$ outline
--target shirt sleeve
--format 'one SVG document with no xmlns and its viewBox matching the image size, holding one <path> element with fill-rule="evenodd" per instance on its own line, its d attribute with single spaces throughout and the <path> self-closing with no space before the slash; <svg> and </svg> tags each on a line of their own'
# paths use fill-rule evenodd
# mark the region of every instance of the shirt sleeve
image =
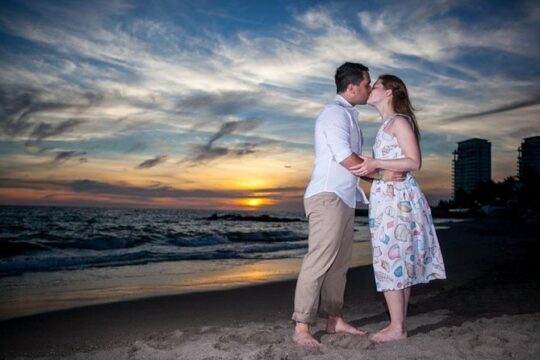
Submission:
<svg viewBox="0 0 540 360">
<path fill-rule="evenodd" d="M 349 116 L 346 112 L 346 110 L 338 107 L 327 109 L 321 116 L 321 129 L 327 142 L 327 144 L 335 160 L 339 163 L 348 157 L 353 153 L 350 143 L 351 129 Z"/>
</svg>

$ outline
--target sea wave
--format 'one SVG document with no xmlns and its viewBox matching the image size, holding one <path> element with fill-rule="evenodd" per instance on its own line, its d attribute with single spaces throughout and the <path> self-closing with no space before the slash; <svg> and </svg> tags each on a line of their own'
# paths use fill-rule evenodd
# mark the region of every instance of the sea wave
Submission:
<svg viewBox="0 0 540 360">
<path fill-rule="evenodd" d="M 139 265 L 167 261 L 200 260 L 241 259 L 267 259 L 284 257 L 280 252 L 307 248 L 307 243 L 275 243 L 266 245 L 257 245 L 235 249 L 217 249 L 213 251 L 199 252 L 201 251 L 181 252 L 151 251 L 145 250 L 126 253 L 103 255 L 97 254 L 77 256 L 66 256 L 62 254 L 47 256 L 17 256 L 0 261 L 0 276 L 9 276 L 21 274 L 27 272 L 68 270 L 75 270 L 91 268 L 124 266 L 129 265 Z"/>
<path fill-rule="evenodd" d="M 0 207 L 0 275 L 39 271 L 82 269 L 90 267 L 133 265 L 165 261 L 259 258 L 281 257 L 284 253 L 307 248 L 307 223 L 295 214 L 280 212 L 279 216 L 255 215 L 249 213 L 211 216 L 214 212 L 206 211 L 151 209 L 110 209 L 80 208 Z"/>
<path fill-rule="evenodd" d="M 82 236 L 75 238 L 50 234 L 46 236 L 42 234 L 32 234 L 34 241 L 20 241 L 16 239 L 0 241 L 0 248 L 3 257 L 13 256 L 40 251 L 68 249 L 91 250 L 105 251 L 109 250 L 128 249 L 146 245 L 159 245 L 179 247 L 203 247 L 231 243 L 258 243 L 293 242 L 305 240 L 307 236 L 292 231 L 279 230 L 275 231 L 234 231 L 222 233 L 194 233 L 190 235 L 182 233 L 146 233 L 137 235 L 123 236 L 105 232 L 97 235 Z"/>
</svg>

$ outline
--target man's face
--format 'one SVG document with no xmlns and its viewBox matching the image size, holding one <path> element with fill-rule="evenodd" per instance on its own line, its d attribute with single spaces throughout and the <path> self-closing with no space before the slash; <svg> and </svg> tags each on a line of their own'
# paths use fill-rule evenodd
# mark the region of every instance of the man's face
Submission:
<svg viewBox="0 0 540 360">
<path fill-rule="evenodd" d="M 353 85 L 354 96 L 355 104 L 353 105 L 365 105 L 369 96 L 371 91 L 371 87 L 370 85 L 371 81 L 370 76 L 368 72 L 363 72 L 363 80 L 357 85 Z"/>
</svg>

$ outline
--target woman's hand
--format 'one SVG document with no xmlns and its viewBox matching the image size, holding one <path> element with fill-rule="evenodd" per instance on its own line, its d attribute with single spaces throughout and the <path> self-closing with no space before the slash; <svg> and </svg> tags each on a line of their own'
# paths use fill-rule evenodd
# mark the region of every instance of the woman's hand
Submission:
<svg viewBox="0 0 540 360">
<path fill-rule="evenodd" d="M 367 175 L 373 172 L 378 169 L 378 164 L 377 160 L 367 156 L 359 155 L 357 156 L 364 160 L 361 164 L 353 166 L 349 169 L 354 175 L 362 177 Z"/>
</svg>

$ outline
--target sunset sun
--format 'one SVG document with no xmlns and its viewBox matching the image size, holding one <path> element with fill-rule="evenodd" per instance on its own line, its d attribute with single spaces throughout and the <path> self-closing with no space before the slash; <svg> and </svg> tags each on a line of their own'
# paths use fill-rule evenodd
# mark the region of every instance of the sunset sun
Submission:
<svg viewBox="0 0 540 360">
<path fill-rule="evenodd" d="M 237 203 L 242 206 L 252 208 L 258 208 L 263 206 L 270 205 L 274 204 L 274 201 L 270 199 L 266 198 L 247 198 L 243 199 L 238 199 Z"/>
</svg>

